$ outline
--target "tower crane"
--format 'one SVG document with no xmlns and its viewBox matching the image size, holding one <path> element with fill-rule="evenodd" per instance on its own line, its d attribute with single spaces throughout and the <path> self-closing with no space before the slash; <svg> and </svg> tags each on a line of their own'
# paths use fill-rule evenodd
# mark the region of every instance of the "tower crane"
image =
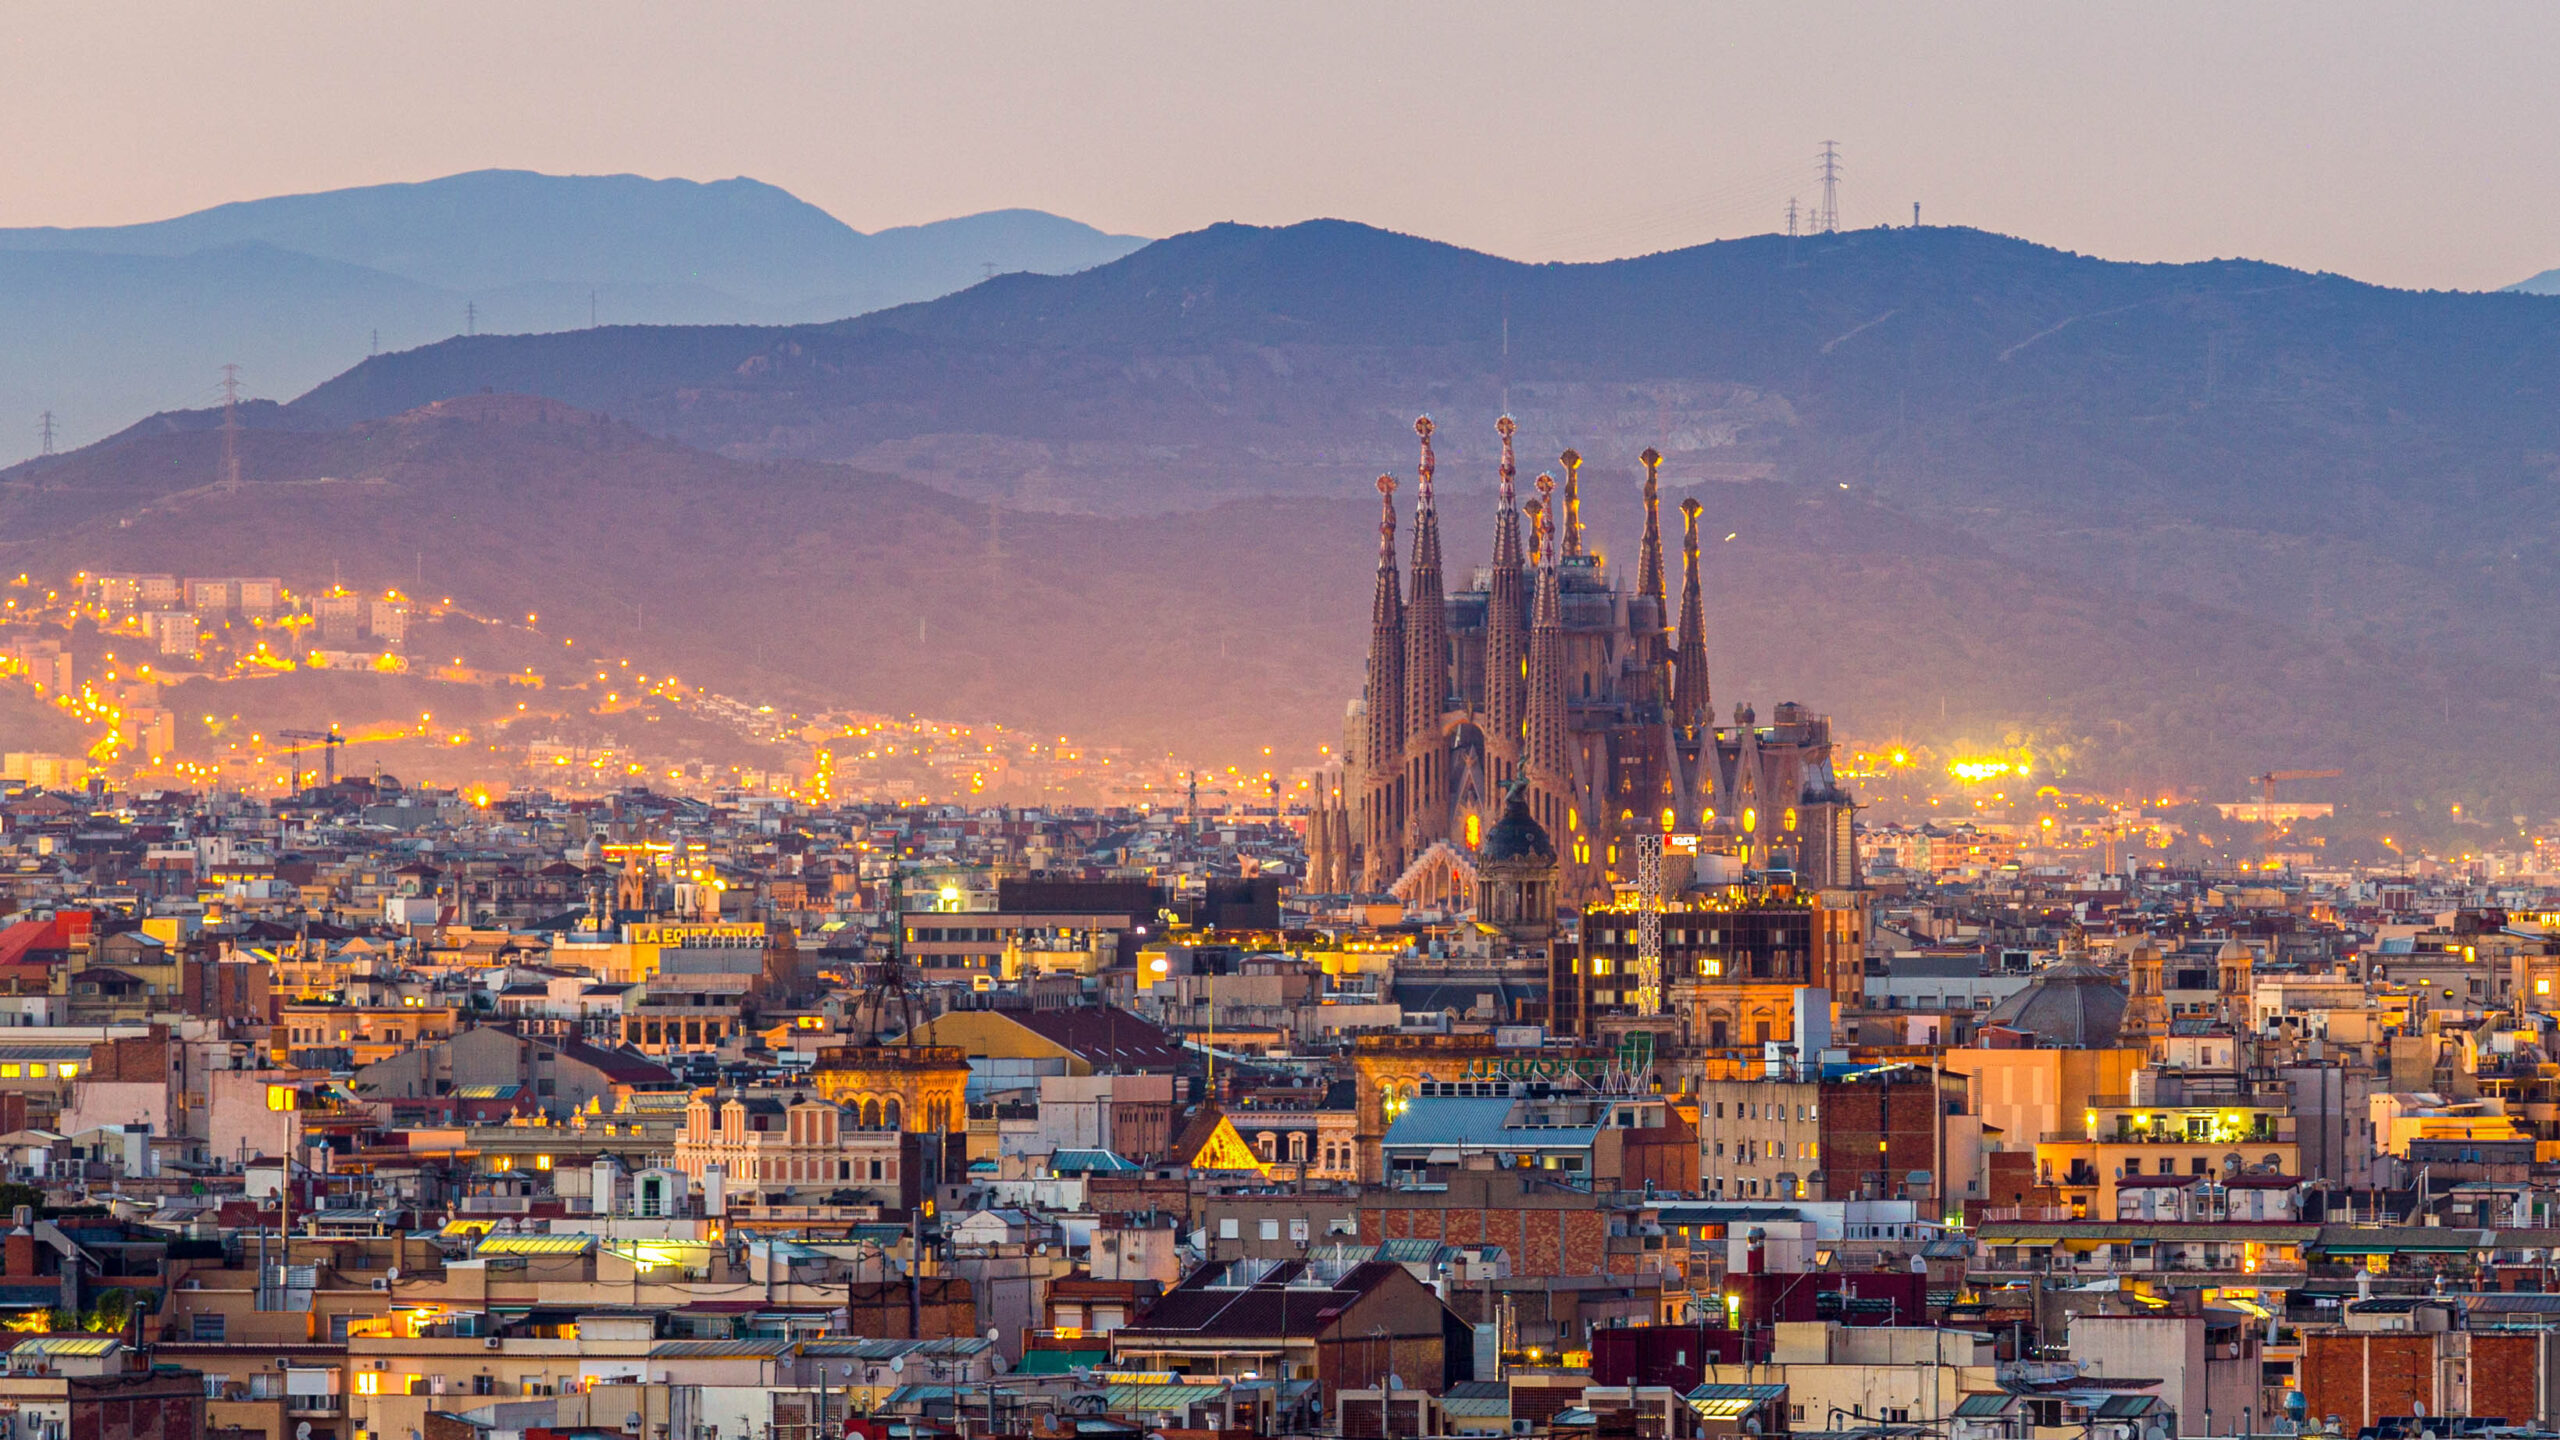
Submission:
<svg viewBox="0 0 2560 1440">
<path fill-rule="evenodd" d="M 325 732 L 298 730 L 284 730 L 276 732 L 279 738 L 295 743 L 288 747 L 288 754 L 296 756 L 292 787 L 298 789 L 301 775 L 297 757 L 306 746 L 319 748 L 322 756 L 323 788 L 333 787 L 335 776 L 334 750 L 347 742 L 333 725 Z"/>
<path fill-rule="evenodd" d="M 2339 769 L 2297 769 L 2293 770 L 2273 770 L 2251 777 L 2251 782 L 2259 786 L 2261 798 L 2261 818 L 2266 827 L 2262 855 L 2262 862 L 2280 835 L 2275 812 L 2276 786 L 2280 783 L 2318 779 L 2340 778 L 2344 772 Z"/>
</svg>

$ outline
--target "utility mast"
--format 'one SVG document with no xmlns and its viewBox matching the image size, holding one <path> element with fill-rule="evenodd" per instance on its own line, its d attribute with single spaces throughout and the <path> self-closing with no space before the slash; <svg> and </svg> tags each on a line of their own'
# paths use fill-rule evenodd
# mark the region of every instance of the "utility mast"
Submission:
<svg viewBox="0 0 2560 1440">
<path fill-rule="evenodd" d="M 476 335 L 476 302 L 466 302 L 466 335 Z"/>
<path fill-rule="evenodd" d="M 40 456 L 49 457 L 56 453 L 54 414 L 49 410 L 44 410 L 40 417 Z"/>
<path fill-rule="evenodd" d="M 1820 233 L 1835 233 L 1839 227 L 1837 193 L 1840 170 L 1838 150 L 1838 142 L 1827 140 L 1822 143 L 1820 166 L 1822 191 L 1821 207 L 1813 229 Z"/>
<path fill-rule="evenodd" d="M 1792 196 L 1788 200 L 1786 209 L 1785 232 L 1790 239 L 1798 235 L 1800 221 L 1798 200 Z"/>
</svg>

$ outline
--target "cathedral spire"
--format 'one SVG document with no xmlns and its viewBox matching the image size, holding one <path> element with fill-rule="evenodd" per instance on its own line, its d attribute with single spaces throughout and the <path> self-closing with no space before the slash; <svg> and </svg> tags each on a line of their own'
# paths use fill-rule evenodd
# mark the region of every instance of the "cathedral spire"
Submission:
<svg viewBox="0 0 2560 1440">
<path fill-rule="evenodd" d="M 1577 474 L 1583 459 L 1576 450 L 1566 449 L 1558 458 L 1565 469 L 1563 518 L 1561 529 L 1563 544 L 1562 555 L 1568 559 L 1585 554 Z"/>
<path fill-rule="evenodd" d="M 1442 741 L 1441 723 L 1451 690 L 1451 651 L 1442 574 L 1442 555 L 1435 500 L 1434 422 L 1426 415 L 1414 423 L 1420 446 L 1412 569 L 1405 614 L 1405 804 L 1407 852 L 1414 855 L 1449 832 L 1447 750 Z"/>
<path fill-rule="evenodd" d="M 1399 587 L 1395 546 L 1396 520 L 1392 496 L 1397 482 L 1388 474 L 1375 481 L 1381 497 L 1379 559 L 1373 595 L 1372 631 L 1367 662 L 1361 785 L 1359 798 L 1364 869 L 1360 888 L 1371 893 L 1381 890 L 1403 869 L 1399 846 L 1403 825 L 1400 803 L 1404 741 L 1404 607 Z"/>
<path fill-rule="evenodd" d="M 1552 535 L 1558 516 L 1552 476 L 1542 474 L 1537 482 L 1541 495 L 1541 563 L 1536 572 L 1536 593 L 1527 661 L 1524 772 L 1530 784 L 1533 815 L 1555 838 L 1561 852 L 1570 854 L 1577 836 L 1567 814 L 1570 785 L 1570 763 L 1566 725 L 1565 645 L 1558 564 L 1560 547 Z"/>
<path fill-rule="evenodd" d="M 1669 625 L 1662 540 L 1660 531 L 1658 469 L 1663 457 L 1654 449 L 1649 447 L 1639 456 L 1646 470 L 1643 492 L 1644 526 L 1640 549 L 1637 594 L 1653 601 L 1655 623 L 1666 630 Z"/>
<path fill-rule="evenodd" d="M 1698 519 L 1702 506 L 1693 496 L 1682 500 L 1684 576 L 1675 663 L 1674 724 L 1684 730 L 1707 728 L 1713 721 L 1701 591 L 1702 584 Z"/>
<path fill-rule="evenodd" d="M 1496 423 L 1501 442 L 1498 501 L 1485 635 L 1484 666 L 1484 705 L 1489 779 L 1497 786 L 1515 772 L 1525 713 L 1526 598 L 1523 593 L 1523 557 L 1515 489 L 1514 420 L 1506 415 Z"/>
</svg>

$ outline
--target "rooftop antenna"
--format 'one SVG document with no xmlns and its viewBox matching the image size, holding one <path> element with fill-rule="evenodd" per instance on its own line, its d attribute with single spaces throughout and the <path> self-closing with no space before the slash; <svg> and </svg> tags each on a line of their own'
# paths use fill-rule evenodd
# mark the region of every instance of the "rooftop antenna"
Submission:
<svg viewBox="0 0 2560 1440">
<path fill-rule="evenodd" d="M 1821 233 L 1835 233 L 1839 227 L 1837 192 L 1840 169 L 1837 141 L 1827 140 L 1822 143 L 1822 153 L 1820 159 L 1823 198 L 1815 229 Z"/>
<path fill-rule="evenodd" d="M 40 419 L 40 456 L 53 456 L 56 452 L 56 444 L 54 414 L 49 409 L 42 412 Z"/>
<path fill-rule="evenodd" d="M 239 366 L 235 363 L 226 363 L 221 367 L 224 375 L 221 385 L 224 395 L 224 414 L 222 424 L 223 448 L 223 483 L 235 490 L 240 484 L 240 476 L 237 443 L 238 432 L 237 405 L 239 386 Z"/>
</svg>

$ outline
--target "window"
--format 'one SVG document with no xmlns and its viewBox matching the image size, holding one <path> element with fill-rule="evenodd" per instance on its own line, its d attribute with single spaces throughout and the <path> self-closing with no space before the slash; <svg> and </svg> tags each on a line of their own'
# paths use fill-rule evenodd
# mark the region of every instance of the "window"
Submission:
<svg viewBox="0 0 2560 1440">
<path fill-rule="evenodd" d="M 1289 1221 L 1289 1237 L 1291 1241 L 1302 1244 L 1306 1243 L 1310 1237 L 1309 1221 L 1304 1218 L 1294 1218 Z"/>
<path fill-rule="evenodd" d="M 227 1317 L 221 1313 L 197 1313 L 190 1317 L 190 1340 L 197 1342 L 219 1343 L 224 1341 Z"/>
<path fill-rule="evenodd" d="M 1218 1238 L 1222 1239 L 1231 1240 L 1239 1238 L 1239 1223 L 1237 1219 L 1231 1217 L 1219 1219 Z"/>
<path fill-rule="evenodd" d="M 1264 1218 L 1259 1223 L 1259 1239 L 1266 1241 L 1276 1241 L 1280 1236 L 1279 1221 L 1275 1218 Z"/>
</svg>

